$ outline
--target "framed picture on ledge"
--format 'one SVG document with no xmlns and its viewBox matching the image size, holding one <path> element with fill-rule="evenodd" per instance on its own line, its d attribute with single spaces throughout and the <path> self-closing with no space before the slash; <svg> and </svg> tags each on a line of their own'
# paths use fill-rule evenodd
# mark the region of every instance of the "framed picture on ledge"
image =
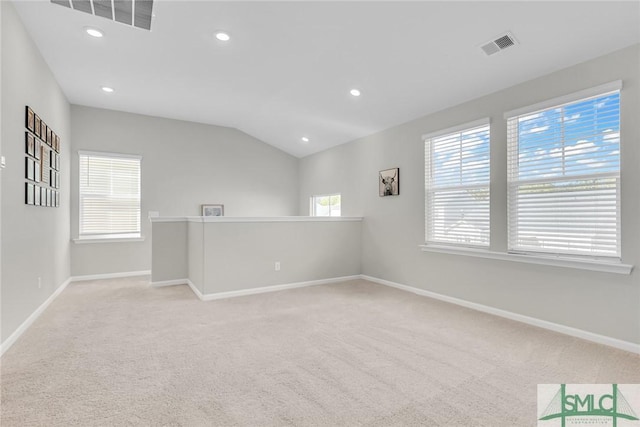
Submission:
<svg viewBox="0 0 640 427">
<path fill-rule="evenodd" d="M 205 205 L 201 205 L 202 216 L 224 216 L 224 205 L 220 204 L 209 204 Z"/>
</svg>

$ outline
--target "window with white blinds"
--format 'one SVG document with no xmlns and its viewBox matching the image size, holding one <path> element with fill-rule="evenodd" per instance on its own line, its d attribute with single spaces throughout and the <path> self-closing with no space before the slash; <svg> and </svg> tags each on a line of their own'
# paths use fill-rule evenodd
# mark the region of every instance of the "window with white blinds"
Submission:
<svg viewBox="0 0 640 427">
<path fill-rule="evenodd" d="M 79 152 L 79 206 L 80 210 L 79 227 L 79 238 L 99 238 L 140 237 L 140 195 L 141 157 L 116 154 L 101 153 Z"/>
<path fill-rule="evenodd" d="M 456 128 L 424 136 L 425 145 L 425 230 L 427 243 L 488 247 L 490 242 L 490 121 L 486 119 Z"/>
<path fill-rule="evenodd" d="M 509 251 L 514 252 L 528 252 L 620 258 L 620 87 L 614 83 L 617 88 L 578 99 L 537 110 L 523 111 L 516 115 L 508 117 L 508 189 Z"/>
</svg>

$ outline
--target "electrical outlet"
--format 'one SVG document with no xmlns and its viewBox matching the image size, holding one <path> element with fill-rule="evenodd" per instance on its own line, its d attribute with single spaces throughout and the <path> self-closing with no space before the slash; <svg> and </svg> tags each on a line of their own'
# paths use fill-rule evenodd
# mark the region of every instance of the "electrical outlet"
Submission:
<svg viewBox="0 0 640 427">
<path fill-rule="evenodd" d="M 275 262 L 275 271 L 280 271 L 280 262 Z"/>
<path fill-rule="evenodd" d="M 42 284 L 41 281 L 41 277 L 38 277 L 38 289 L 41 289 Z"/>
</svg>

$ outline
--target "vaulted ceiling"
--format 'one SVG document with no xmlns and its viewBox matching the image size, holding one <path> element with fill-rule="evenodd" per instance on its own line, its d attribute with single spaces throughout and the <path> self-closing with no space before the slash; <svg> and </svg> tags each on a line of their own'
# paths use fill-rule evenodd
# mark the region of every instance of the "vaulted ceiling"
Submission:
<svg viewBox="0 0 640 427">
<path fill-rule="evenodd" d="M 336 2 L 154 1 L 151 32 L 43 0 L 14 2 L 19 14 L 71 103 L 237 128 L 300 158 L 442 109 L 640 42 L 640 2 L 590 1 L 469 2 L 451 1 L 372 2 L 362 1 Z M 509 31 L 518 44 L 488 57 L 479 46 Z M 101 39 L 87 36 L 84 27 L 97 27 L 105 34 Z M 224 43 L 214 38 L 217 31 L 227 32 L 232 38 Z M 101 86 L 113 87 L 114 93 L 103 93 Z M 350 89 L 360 89 L 360 97 L 351 96 Z"/>
</svg>

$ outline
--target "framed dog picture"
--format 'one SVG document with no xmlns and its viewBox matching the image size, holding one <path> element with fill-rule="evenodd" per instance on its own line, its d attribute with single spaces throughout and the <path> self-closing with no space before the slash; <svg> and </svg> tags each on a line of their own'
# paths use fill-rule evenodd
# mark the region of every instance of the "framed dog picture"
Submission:
<svg viewBox="0 0 640 427">
<path fill-rule="evenodd" d="M 379 172 L 379 197 L 391 196 L 399 195 L 399 168 L 393 168 L 391 169 L 383 170 Z"/>
</svg>

